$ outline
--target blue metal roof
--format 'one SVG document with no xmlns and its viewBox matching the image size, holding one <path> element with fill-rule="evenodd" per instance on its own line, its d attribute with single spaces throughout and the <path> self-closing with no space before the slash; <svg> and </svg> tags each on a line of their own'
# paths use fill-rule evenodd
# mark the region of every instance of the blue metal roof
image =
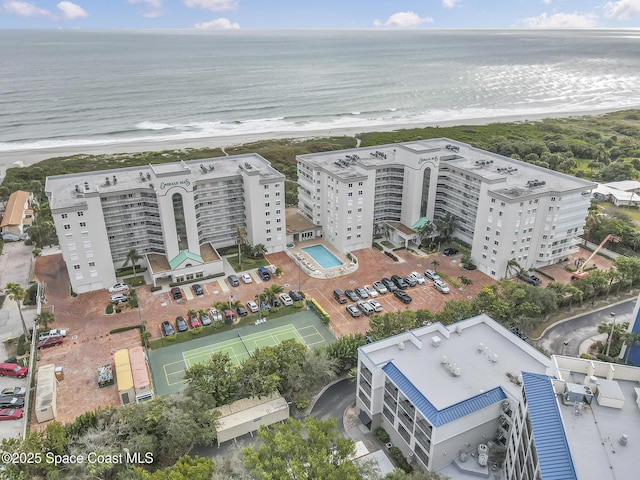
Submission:
<svg viewBox="0 0 640 480">
<path fill-rule="evenodd" d="M 576 473 L 552 383 L 550 378 L 546 375 L 522 372 L 523 383 L 533 435 L 542 477 L 545 480 L 570 480 L 577 479 Z"/>
<path fill-rule="evenodd" d="M 469 398 L 458 403 L 445 408 L 441 410 L 437 410 L 429 401 L 400 371 L 392 362 L 388 362 L 382 369 L 386 374 L 425 417 L 436 428 L 499 402 L 503 402 L 507 397 L 501 387 L 497 387 L 491 390 Z"/>
</svg>

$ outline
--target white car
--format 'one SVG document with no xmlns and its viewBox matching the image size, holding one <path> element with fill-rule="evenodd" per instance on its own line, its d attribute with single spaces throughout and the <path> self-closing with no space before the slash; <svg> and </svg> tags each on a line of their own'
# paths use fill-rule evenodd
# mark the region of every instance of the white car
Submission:
<svg viewBox="0 0 640 480">
<path fill-rule="evenodd" d="M 118 283 L 109 288 L 109 293 L 114 293 L 127 291 L 129 290 L 129 286 L 125 284 L 119 283 Z"/>
<path fill-rule="evenodd" d="M 433 281 L 440 280 L 440 277 L 435 271 L 427 269 L 424 273 L 425 277 Z"/>
<path fill-rule="evenodd" d="M 377 290 L 375 288 L 370 285 L 365 285 L 364 288 L 371 298 L 377 297 L 379 294 Z"/>
<path fill-rule="evenodd" d="M 379 281 L 377 281 L 373 283 L 373 287 L 380 293 L 378 294 L 385 294 L 389 291 L 388 290 L 384 284 Z"/>
<path fill-rule="evenodd" d="M 290 296 L 286 293 L 281 293 L 279 296 L 279 297 L 281 301 L 284 306 L 289 306 L 293 305 L 293 301 Z"/>
<path fill-rule="evenodd" d="M 215 322 L 221 322 L 222 320 L 222 314 L 215 308 L 211 308 L 210 311 L 210 318 Z"/>
<path fill-rule="evenodd" d="M 381 312 L 383 308 L 381 304 L 376 300 L 372 300 L 374 299 L 370 300 L 367 302 L 371 305 L 375 312 Z"/>
<path fill-rule="evenodd" d="M 259 308 L 256 302 L 252 300 L 251 300 L 247 302 L 247 306 L 251 313 L 257 313 L 259 310 Z"/>
<path fill-rule="evenodd" d="M 442 293 L 447 295 L 450 291 L 448 285 L 438 278 L 437 280 L 434 280 L 434 287 Z"/>
<path fill-rule="evenodd" d="M 419 285 L 424 285 L 426 282 L 425 278 L 418 272 L 413 272 L 409 275 L 412 277 L 416 280 Z"/>
<path fill-rule="evenodd" d="M 252 283 L 252 277 L 247 273 L 245 273 L 241 275 L 241 280 L 246 284 Z"/>
</svg>

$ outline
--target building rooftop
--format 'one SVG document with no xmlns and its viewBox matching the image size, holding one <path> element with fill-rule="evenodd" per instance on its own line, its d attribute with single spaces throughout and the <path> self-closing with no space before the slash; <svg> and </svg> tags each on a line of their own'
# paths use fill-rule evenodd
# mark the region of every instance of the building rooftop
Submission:
<svg viewBox="0 0 640 480">
<path fill-rule="evenodd" d="M 551 360 L 487 316 L 483 314 L 448 326 L 436 324 L 419 328 L 360 348 L 361 352 L 381 368 L 390 362 L 414 388 L 423 393 L 431 406 L 443 415 L 447 409 L 475 398 L 483 398 L 484 394 L 502 395 L 496 392 L 497 388 L 512 398 L 520 398 L 521 371 L 545 373 Z"/>
<path fill-rule="evenodd" d="M 30 196 L 29 192 L 19 190 L 12 193 L 9 197 L 4 214 L 0 223 L 0 227 L 20 225 L 23 221 L 23 217 L 26 212 L 24 206 Z M 23 222 L 27 224 L 31 222 Z"/>
<path fill-rule="evenodd" d="M 638 453 L 640 446 L 640 410 L 638 402 L 640 375 L 640 368 L 574 358 L 554 356 L 553 360 L 561 379 L 570 384 L 589 385 L 594 394 L 590 404 L 576 404 L 563 401 L 562 394 L 556 397 L 578 478 L 617 479 L 638 477 Z M 624 446 L 623 434 L 627 436 Z"/>
<path fill-rule="evenodd" d="M 280 178 L 284 179 L 284 175 L 274 169 L 266 159 L 256 154 L 242 155 L 158 164 L 87 172 L 47 177 L 45 190 L 50 198 L 52 208 L 62 208 L 84 204 L 84 194 L 111 194 L 135 190 L 154 190 L 182 183 L 188 186 L 196 182 L 236 176 L 243 170 L 253 175 L 259 175 L 267 180 Z"/>
</svg>

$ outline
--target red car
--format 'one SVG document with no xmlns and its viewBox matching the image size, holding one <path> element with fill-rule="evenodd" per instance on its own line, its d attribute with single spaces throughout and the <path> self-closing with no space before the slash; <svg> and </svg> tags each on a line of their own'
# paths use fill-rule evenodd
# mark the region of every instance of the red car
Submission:
<svg viewBox="0 0 640 480">
<path fill-rule="evenodd" d="M 47 337 L 42 340 L 38 342 L 37 347 L 39 349 L 41 349 L 50 347 L 60 345 L 63 343 L 63 338 L 60 336 L 54 336 L 50 337 Z"/>
<path fill-rule="evenodd" d="M 191 328 L 193 328 L 200 327 L 201 325 L 197 315 L 194 315 L 189 318 Z"/>
<path fill-rule="evenodd" d="M 19 419 L 23 417 L 23 410 L 21 409 L 10 409 L 6 408 L 0 410 L 0 421 L 7 420 L 14 420 Z"/>
</svg>

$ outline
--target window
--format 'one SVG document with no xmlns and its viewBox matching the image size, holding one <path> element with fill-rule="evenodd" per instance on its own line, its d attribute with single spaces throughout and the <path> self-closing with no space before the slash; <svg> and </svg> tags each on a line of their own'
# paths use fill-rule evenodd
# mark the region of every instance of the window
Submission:
<svg viewBox="0 0 640 480">
<path fill-rule="evenodd" d="M 73 239 L 73 235 L 69 233 L 70 234 L 65 234 L 65 238 L 68 240 L 72 240 Z"/>
<path fill-rule="evenodd" d="M 270 223 L 270 220 L 266 220 L 265 224 L 266 222 L 266 225 L 270 225 L 271 221 Z"/>
<path fill-rule="evenodd" d="M 266 230 L 267 235 L 268 234 L 271 233 L 271 229 L 269 228 L 267 229 Z"/>
<path fill-rule="evenodd" d="M 76 265 L 73 265 L 74 270 L 78 270 L 80 269 L 80 265 L 78 264 L 74 264 Z"/>
<path fill-rule="evenodd" d="M 271 237 L 267 237 L 266 240 L 267 242 L 271 242 L 272 240 L 272 238 Z"/>
<path fill-rule="evenodd" d="M 347 240 L 351 240 L 352 236 L 350 235 L 349 234 L 346 238 Z"/>
<path fill-rule="evenodd" d="M 62 219 L 66 219 L 68 218 L 68 214 L 67 213 L 63 213 L 62 215 L 61 213 L 61 217 Z"/>
<path fill-rule="evenodd" d="M 93 262 L 90 262 L 88 263 L 89 267 L 95 267 L 95 262 L 91 261 Z"/>
<path fill-rule="evenodd" d="M 86 227 L 86 222 L 79 222 L 79 226 L 82 228 Z"/>
<path fill-rule="evenodd" d="M 347 231 L 349 232 L 352 231 L 352 227 L 347 227 Z"/>
<path fill-rule="evenodd" d="M 82 217 L 84 214 L 84 212 L 82 211 L 78 211 L 77 214 L 78 217 Z"/>
<path fill-rule="evenodd" d="M 353 192 L 348 192 L 348 196 L 351 197 L 353 196 Z"/>
<path fill-rule="evenodd" d="M 359 196 L 362 196 L 363 195 L 363 191 L 361 190 L 359 190 L 358 193 Z"/>
<path fill-rule="evenodd" d="M 358 183 L 359 186 L 363 186 L 363 182 L 361 181 L 359 182 Z"/>
<path fill-rule="evenodd" d="M 350 182 L 348 185 L 349 188 L 352 188 L 353 186 L 352 182 L 351 184 Z"/>
<path fill-rule="evenodd" d="M 279 218 L 277 220 L 276 218 L 276 223 L 281 223 L 281 220 L 283 219 Z"/>
<path fill-rule="evenodd" d="M 265 184 L 264 187 L 264 189 L 269 189 L 269 185 L 267 184 Z"/>
<path fill-rule="evenodd" d="M 269 198 L 269 193 L 265 193 L 265 198 Z"/>
<path fill-rule="evenodd" d="M 359 213 L 363 212 L 362 211 L 362 208 L 358 208 L 357 211 Z"/>
<path fill-rule="evenodd" d="M 276 198 L 277 197 L 280 196 L 280 192 L 278 191 L 276 192 L 275 193 Z M 319 192 L 319 189 L 318 190 Z"/>
<path fill-rule="evenodd" d="M 352 214 L 352 210 L 347 210 L 347 214 L 350 215 Z"/>
<path fill-rule="evenodd" d="M 266 216 L 270 216 L 270 211 L 266 211 L 265 214 Z"/>
<path fill-rule="evenodd" d="M 64 224 L 64 229 L 66 230 L 70 230 L 71 228 L 70 224 Z"/>
<path fill-rule="evenodd" d="M 86 238 L 90 235 L 89 234 L 87 231 L 82 231 L 81 233 L 81 237 Z"/>
<path fill-rule="evenodd" d="M 270 207 L 270 203 L 268 202 L 266 202 L 265 205 L 266 208 Z"/>
<path fill-rule="evenodd" d="M 276 209 L 275 213 L 278 214 L 282 213 L 281 212 L 281 210 L 280 209 Z"/>
</svg>

